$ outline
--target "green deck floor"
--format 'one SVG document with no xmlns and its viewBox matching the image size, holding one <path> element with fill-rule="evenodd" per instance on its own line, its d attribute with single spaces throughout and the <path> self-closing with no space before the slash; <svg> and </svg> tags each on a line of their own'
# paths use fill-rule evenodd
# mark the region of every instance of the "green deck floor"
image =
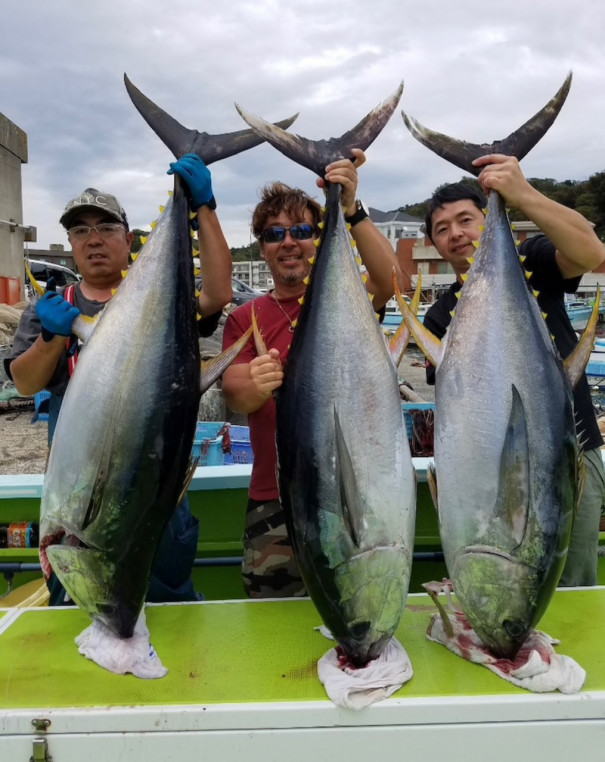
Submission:
<svg viewBox="0 0 605 762">
<path fill-rule="evenodd" d="M 151 681 L 110 674 L 78 654 L 74 639 L 90 622 L 80 610 L 44 609 L 25 611 L 0 637 L 0 708 L 69 707 L 200 704 L 325 700 L 325 691 L 317 679 L 316 662 L 332 645 L 313 629 L 321 622 L 310 600 L 266 602 L 246 601 L 148 607 L 146 616 L 154 645 L 169 673 L 165 678 Z M 397 636 L 411 657 L 415 677 L 394 696 L 399 697 L 434 697 L 452 695 L 513 694 L 521 691 L 482 667 L 465 662 L 439 645 L 426 640 L 425 634 L 432 607 L 427 595 L 410 596 Z M 605 629 L 605 588 L 557 592 L 539 627 L 562 641 L 557 652 L 573 657 L 588 673 L 585 690 L 605 690 L 605 649 L 602 642 Z"/>
</svg>

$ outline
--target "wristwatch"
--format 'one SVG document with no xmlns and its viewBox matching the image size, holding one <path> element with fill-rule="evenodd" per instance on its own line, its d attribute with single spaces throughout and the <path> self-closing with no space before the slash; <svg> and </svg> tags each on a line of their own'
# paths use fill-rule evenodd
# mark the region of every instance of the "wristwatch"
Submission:
<svg viewBox="0 0 605 762">
<path fill-rule="evenodd" d="M 355 205 L 356 208 L 354 213 L 349 216 L 345 216 L 345 221 L 352 227 L 370 216 L 368 209 L 364 202 L 360 200 L 356 200 Z"/>
</svg>

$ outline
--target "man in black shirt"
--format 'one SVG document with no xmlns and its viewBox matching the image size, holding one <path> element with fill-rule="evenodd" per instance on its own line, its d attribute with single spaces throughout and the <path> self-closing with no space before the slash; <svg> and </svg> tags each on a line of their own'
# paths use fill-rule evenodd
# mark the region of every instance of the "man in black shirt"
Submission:
<svg viewBox="0 0 605 762">
<path fill-rule="evenodd" d="M 595 234 L 590 223 L 578 213 L 547 198 L 532 187 L 523 176 L 517 158 L 493 154 L 476 159 L 474 164 L 483 168 L 478 179 L 484 191 L 497 190 L 509 205 L 519 209 L 545 233 L 526 240 L 520 245 L 519 254 L 526 257 L 524 267 L 532 274 L 528 284 L 539 293 L 538 301 L 560 354 L 566 359 L 578 341 L 564 307 L 564 293 L 575 293 L 583 273 L 593 270 L 605 261 L 605 248 Z M 432 197 L 426 217 L 426 233 L 443 259 L 451 264 L 458 279 L 425 314 L 424 326 L 439 338 L 444 337 L 457 301 L 456 293 L 462 287 L 462 277 L 470 267 L 468 259 L 474 255 L 474 243 L 479 239 L 484 221 L 485 196 L 471 186 L 458 183 L 440 188 Z M 594 585 L 597 581 L 597 552 L 600 514 L 605 495 L 605 476 L 600 448 L 603 443 L 596 421 L 587 381 L 584 375 L 574 390 L 574 405 L 578 432 L 584 447 L 586 481 L 574 524 L 567 560 L 559 585 L 567 586 Z M 435 368 L 427 363 L 427 383 L 435 384 Z"/>
</svg>

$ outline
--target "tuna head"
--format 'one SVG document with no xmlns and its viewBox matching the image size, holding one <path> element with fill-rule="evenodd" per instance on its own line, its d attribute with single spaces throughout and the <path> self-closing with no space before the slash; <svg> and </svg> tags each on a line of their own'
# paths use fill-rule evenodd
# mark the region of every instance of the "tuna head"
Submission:
<svg viewBox="0 0 605 762">
<path fill-rule="evenodd" d="M 537 570 L 507 554 L 490 548 L 470 547 L 455 561 L 451 575 L 456 581 L 455 591 L 461 606 L 474 630 L 495 655 L 510 659 L 514 657 L 529 633 L 537 618 L 536 592 L 539 588 Z"/>
<path fill-rule="evenodd" d="M 334 618 L 324 611 L 326 621 L 332 633 L 343 649 L 351 663 L 361 666 L 378 657 L 392 636 L 403 610 L 409 577 L 410 559 L 398 546 L 383 546 L 374 548 L 350 558 L 335 570 L 334 583 L 340 598 L 339 611 L 333 611 Z M 308 587 L 314 587 L 312 581 Z"/>
</svg>

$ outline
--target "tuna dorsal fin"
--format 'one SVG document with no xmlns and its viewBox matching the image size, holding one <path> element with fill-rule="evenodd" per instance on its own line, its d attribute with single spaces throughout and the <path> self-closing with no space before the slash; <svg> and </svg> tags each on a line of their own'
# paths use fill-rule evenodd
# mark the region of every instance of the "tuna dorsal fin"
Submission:
<svg viewBox="0 0 605 762">
<path fill-rule="evenodd" d="M 367 149 L 380 133 L 397 107 L 403 91 L 403 82 L 396 91 L 381 104 L 368 114 L 353 128 L 340 137 L 314 141 L 293 133 L 287 133 L 276 125 L 272 125 L 264 120 L 247 112 L 236 103 L 236 108 L 246 123 L 260 136 L 289 158 L 312 171 L 320 177 L 324 177 L 326 165 L 335 160 L 350 157 L 352 148 Z"/>
<path fill-rule="evenodd" d="M 572 389 L 574 389 L 584 372 L 593 348 L 599 315 L 600 295 L 600 287 L 597 287 L 597 291 L 591 316 L 583 333 L 577 345 L 573 351 L 564 361 L 564 366 L 565 372 Z"/>
<path fill-rule="evenodd" d="M 177 159 L 189 152 L 196 153 L 208 165 L 256 146 L 264 141 L 256 133 L 249 129 L 230 133 L 213 135 L 185 127 L 143 94 L 124 74 L 124 80 L 127 91 L 134 105 L 153 130 L 173 153 Z M 294 122 L 298 115 L 277 123 L 280 127 L 287 128 Z"/>
<path fill-rule="evenodd" d="M 417 344 L 432 364 L 438 368 L 443 356 L 443 346 L 441 340 L 436 337 L 417 319 L 412 310 L 407 304 L 403 298 L 400 291 L 394 276 L 394 283 L 395 293 L 402 316 Z"/>
<path fill-rule="evenodd" d="M 250 326 L 246 332 L 232 345 L 217 356 L 209 360 L 202 361 L 201 384 L 201 392 L 204 393 L 221 375 L 242 350 L 251 336 L 253 331 L 253 326 Z"/>
<path fill-rule="evenodd" d="M 401 361 L 408 344 L 411 337 L 411 333 L 409 327 L 403 318 L 395 333 L 389 341 L 389 347 L 395 366 L 398 367 Z M 420 301 L 422 284 L 421 273 L 418 273 L 418 280 L 416 289 L 411 304 L 411 310 L 416 317 Z M 398 287 L 395 271 L 394 270 L 393 275 L 394 288 Z"/>
<path fill-rule="evenodd" d="M 339 419 L 336 409 L 334 413 L 335 433 L 335 443 L 339 469 L 342 518 L 354 547 L 359 547 L 363 529 L 359 521 L 363 513 L 359 498 L 363 491 L 357 488 L 357 478 L 350 454 Z"/>
<path fill-rule="evenodd" d="M 530 505 L 529 488 L 529 447 L 527 425 L 523 402 L 516 387 L 513 384 L 511 410 L 501 456 L 498 494 L 495 515 L 503 521 L 508 528 L 512 541 L 516 546 L 520 545 L 525 534 Z"/>
<path fill-rule="evenodd" d="M 477 176 L 482 168 L 473 166 L 472 161 L 481 156 L 494 153 L 498 153 L 514 156 L 520 160 L 530 151 L 549 129 L 563 106 L 571 85 L 572 73 L 570 72 L 561 87 L 552 99 L 538 112 L 517 130 L 502 140 L 497 140 L 490 144 L 474 144 L 455 139 L 427 128 L 414 119 L 408 116 L 402 111 L 403 120 L 414 137 L 420 142 L 438 155 L 460 168 Z"/>
</svg>

